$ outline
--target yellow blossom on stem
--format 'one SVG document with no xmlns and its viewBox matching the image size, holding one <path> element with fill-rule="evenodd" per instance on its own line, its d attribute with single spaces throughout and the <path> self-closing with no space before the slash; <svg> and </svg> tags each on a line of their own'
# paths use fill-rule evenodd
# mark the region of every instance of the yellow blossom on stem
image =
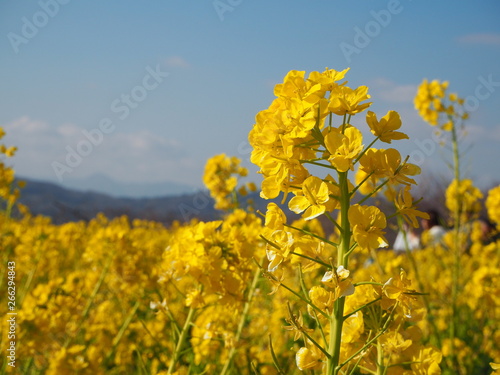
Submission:
<svg viewBox="0 0 500 375">
<path fill-rule="evenodd" d="M 384 236 L 385 232 L 383 231 L 387 224 L 385 214 L 376 207 L 374 206 L 364 206 L 356 204 L 349 208 L 348 217 L 352 227 L 353 235 L 354 239 L 361 248 L 372 250 L 382 247 L 386 247 L 388 244 Z"/>
<path fill-rule="evenodd" d="M 354 171 L 353 161 L 363 149 L 363 140 L 362 133 L 356 128 L 348 126 L 342 134 L 340 130 L 334 128 L 325 136 L 324 141 L 327 149 L 330 154 L 328 159 L 335 168 L 340 172 L 344 172 L 350 169 Z"/>
<path fill-rule="evenodd" d="M 271 236 L 267 245 L 266 250 L 267 257 L 269 261 L 268 270 L 271 272 L 275 271 L 277 268 L 288 256 L 294 243 L 293 237 L 291 233 L 283 230 L 278 230 L 273 232 Z"/>
<path fill-rule="evenodd" d="M 267 205 L 267 210 L 265 216 L 265 220 L 264 225 L 271 230 L 283 230 L 284 226 L 286 222 L 286 216 L 279 206 L 275 203 L 272 202 Z"/>
<path fill-rule="evenodd" d="M 335 300 L 339 298 L 351 295 L 354 293 L 354 287 L 349 276 L 350 276 L 350 272 L 342 266 L 339 266 L 336 270 L 326 271 L 321 281 L 326 287 L 335 292 Z"/>
<path fill-rule="evenodd" d="M 304 181 L 301 193 L 304 195 L 297 195 L 291 199 L 288 206 L 291 211 L 298 213 L 305 211 L 303 218 L 306 220 L 310 220 L 324 213 L 327 208 L 327 203 L 329 200 L 329 192 L 328 185 L 323 181 L 317 177 L 311 176 Z"/>
<path fill-rule="evenodd" d="M 417 218 L 418 217 L 425 219 L 429 219 L 429 214 L 418 210 L 414 207 L 413 200 L 411 195 L 409 186 L 405 186 L 399 193 L 395 201 L 395 205 L 399 214 L 403 216 L 404 220 L 409 224 L 415 228 L 417 228 L 419 225 Z"/>
<path fill-rule="evenodd" d="M 370 106 L 372 102 L 364 103 L 360 103 L 370 98 L 368 91 L 368 87 L 364 86 L 361 86 L 353 90 L 352 88 L 345 86 L 337 86 L 332 88 L 328 108 L 331 112 L 341 116 L 348 114 L 352 115 L 361 112 Z"/>
<path fill-rule="evenodd" d="M 324 288 L 320 286 L 313 286 L 309 291 L 309 297 L 312 303 L 321 310 L 328 313 L 331 313 L 335 300 L 339 297 L 334 292 L 328 291 Z M 312 308 L 308 305 L 308 310 L 311 316 L 315 316 Z"/>
<path fill-rule="evenodd" d="M 310 370 L 318 370 L 322 368 L 324 363 L 324 355 L 318 348 L 313 345 L 312 344 L 310 348 L 306 347 L 301 347 L 296 354 L 296 362 L 297 366 L 301 371 Z"/>
<path fill-rule="evenodd" d="M 446 200 L 445 199 L 446 207 L 452 212 L 459 212 L 465 215 L 477 214 L 481 209 L 480 201 L 483 197 L 483 195 L 479 189 L 473 186 L 473 182 L 469 179 L 465 179 L 458 182 L 455 178 L 447 189 L 445 194 Z"/>
<path fill-rule="evenodd" d="M 385 296 L 386 296 L 391 300 L 399 302 L 403 310 L 404 315 L 409 318 L 412 316 L 412 310 L 416 307 L 421 306 L 418 303 L 415 290 L 409 288 L 411 285 L 411 281 L 407 278 L 406 273 L 402 268 L 400 274 L 398 278 L 391 278 L 384 284 L 382 289 Z"/>
<path fill-rule="evenodd" d="M 315 84 L 320 84 L 323 92 L 330 91 L 335 87 L 339 85 L 336 82 L 344 78 L 345 74 L 349 71 L 349 68 L 339 72 L 333 69 L 326 68 L 324 72 L 319 72 L 315 71 L 310 73 L 310 74 L 307 80 Z"/>
<path fill-rule="evenodd" d="M 437 349 L 432 347 L 427 347 L 421 349 L 418 354 L 413 357 L 413 361 L 411 365 L 412 374 L 423 375 L 440 375 L 441 371 L 440 364 L 442 360 L 442 356 L 441 352 Z"/>
<path fill-rule="evenodd" d="M 404 133 L 395 131 L 401 127 L 402 123 L 401 119 L 398 113 L 394 111 L 390 111 L 383 117 L 378 121 L 375 113 L 371 111 L 367 111 L 366 120 L 369 126 L 372 133 L 376 136 L 383 142 L 391 144 L 392 140 L 408 139 L 408 136 Z"/>
</svg>

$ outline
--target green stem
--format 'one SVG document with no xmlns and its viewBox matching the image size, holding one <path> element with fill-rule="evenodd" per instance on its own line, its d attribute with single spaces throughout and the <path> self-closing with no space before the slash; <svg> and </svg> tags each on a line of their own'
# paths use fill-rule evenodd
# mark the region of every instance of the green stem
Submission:
<svg viewBox="0 0 500 375">
<path fill-rule="evenodd" d="M 336 168 L 331 165 L 329 165 L 312 161 L 308 160 L 304 160 L 300 159 L 299 162 L 303 163 L 307 163 L 310 164 L 327 168 L 335 170 L 337 170 Z"/>
<path fill-rule="evenodd" d="M 379 140 L 380 136 L 378 136 L 362 151 L 354 161 L 353 164 L 356 164 L 361 158 L 371 147 L 374 144 Z"/>
<path fill-rule="evenodd" d="M 191 306 L 187 315 L 186 320 L 180 335 L 178 339 L 176 347 L 169 365 L 167 375 L 171 375 L 173 373 L 179 359 L 180 355 L 188 334 L 196 309 L 192 306 Z"/>
<path fill-rule="evenodd" d="M 303 258 L 314 262 L 325 267 L 330 268 L 332 267 L 328 264 L 318 259 L 307 256 L 303 254 L 298 253 L 291 251 L 293 252 L 290 252 L 291 255 L 295 255 Z"/>
<path fill-rule="evenodd" d="M 455 347 L 454 343 L 456 335 L 456 329 L 459 322 L 457 322 L 457 302 L 459 287 L 460 261 L 461 249 L 460 237 L 462 230 L 461 225 L 462 207 L 462 203 L 458 193 L 455 197 L 457 201 L 455 205 L 454 216 L 454 241 L 453 258 L 452 281 L 452 302 L 451 300 L 452 317 L 450 325 L 450 355 L 452 363 L 456 365 L 455 369 L 459 368 L 455 351 Z M 458 139 L 456 131 L 456 126 L 452 126 L 453 167 L 454 171 L 454 177 L 457 184 L 457 192 L 459 191 L 459 185 L 461 181 L 460 176 L 460 162 L 458 144 Z"/>
<path fill-rule="evenodd" d="M 337 267 L 342 265 L 346 270 L 348 266 L 348 258 L 346 255 L 349 251 L 351 236 L 350 225 L 348 217 L 348 213 L 350 205 L 350 194 L 349 190 L 347 172 L 339 172 L 340 202 L 340 210 L 341 224 L 340 243 L 337 249 Z M 345 298 L 343 297 L 335 301 L 335 307 L 330 316 L 330 326 L 331 326 L 329 347 L 328 348 L 329 356 L 327 360 L 327 375 L 336 375 L 339 370 L 338 365 L 340 361 L 340 352 L 341 346 L 342 328 L 344 320 L 344 310 Z"/>
<path fill-rule="evenodd" d="M 343 367 L 353 359 L 368 348 L 374 342 L 382 335 L 387 331 L 390 322 L 396 309 L 397 303 L 393 308 L 387 319 L 384 324 L 380 331 L 372 338 L 369 337 L 367 342 L 364 345 L 364 346 L 357 351 L 348 358 L 342 363 L 338 366 L 337 371 L 341 369 Z"/>
<path fill-rule="evenodd" d="M 130 324 L 138 309 L 140 305 L 140 301 L 136 301 L 136 302 L 127 316 L 124 321 L 118 333 L 115 337 L 112 342 L 112 347 L 109 353 L 106 357 L 105 363 L 109 363 L 109 362 L 116 351 L 116 349 L 118 346 L 123 337 L 125 332 Z"/>
<path fill-rule="evenodd" d="M 398 216 L 397 219 L 399 229 L 403 234 L 406 255 L 409 260 L 419 287 L 419 291 L 424 292 L 425 288 L 420 276 L 419 268 L 411 250 L 410 249 L 406 231 L 403 226 L 403 220 L 401 216 Z M 438 329 L 436 325 L 435 318 L 433 314 L 433 310 L 431 308 L 428 296 L 423 294 L 423 299 L 428 315 L 430 324 L 432 329 L 432 335 L 436 341 L 439 348 L 441 348 L 441 340 Z"/>
<path fill-rule="evenodd" d="M 385 368 L 384 364 L 383 351 L 382 346 L 380 341 L 378 339 L 377 344 L 377 370 L 376 374 L 378 375 L 382 375 L 384 372 L 384 368 Z"/>
<path fill-rule="evenodd" d="M 369 194 L 359 201 L 358 204 L 360 204 L 360 205 L 370 198 L 372 196 L 375 194 L 384 186 L 389 182 L 389 179 L 386 179 L 375 189 Z"/>
<path fill-rule="evenodd" d="M 237 345 L 240 340 L 243 330 L 245 324 L 249 313 L 251 304 L 255 291 L 261 272 L 260 268 L 257 268 L 255 273 L 253 279 L 252 283 L 248 292 L 247 299 L 244 305 L 243 311 L 239 323 L 235 339 L 235 343 L 230 350 L 228 357 L 220 375 L 224 375 L 228 372 L 236 352 Z"/>
<path fill-rule="evenodd" d="M 374 171 L 373 171 L 368 174 L 367 175 L 356 187 L 352 190 L 351 195 L 354 195 L 357 190 L 370 178 L 371 178 L 374 173 Z"/>
<path fill-rule="evenodd" d="M 339 246 L 338 245 L 337 243 L 330 241 L 314 233 L 304 229 L 296 227 L 295 226 L 284 223 L 284 227 L 285 226 L 289 228 L 294 229 L 300 232 L 318 239 L 335 247 Z"/>
</svg>

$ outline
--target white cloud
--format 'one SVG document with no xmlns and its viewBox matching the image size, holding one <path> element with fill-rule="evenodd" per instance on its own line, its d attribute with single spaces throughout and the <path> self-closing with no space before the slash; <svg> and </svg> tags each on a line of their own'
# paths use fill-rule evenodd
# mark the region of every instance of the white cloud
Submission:
<svg viewBox="0 0 500 375">
<path fill-rule="evenodd" d="M 469 124 L 466 127 L 467 137 L 469 137 L 471 141 L 478 142 L 487 142 L 496 141 L 494 142 L 500 141 L 500 126 L 496 126 L 491 128 L 479 125 Z"/>
<path fill-rule="evenodd" d="M 475 34 L 470 34 L 464 35 L 458 38 L 458 42 L 466 44 L 478 44 L 487 45 L 500 46 L 500 34 L 496 33 L 477 33 Z"/>
<path fill-rule="evenodd" d="M 167 66 L 177 68 L 188 68 L 191 66 L 189 62 L 183 58 L 179 56 L 169 56 L 165 61 Z"/>
<path fill-rule="evenodd" d="M 143 130 L 131 133 L 126 133 L 115 131 L 109 134 L 104 134 L 101 142 L 91 146 L 91 151 L 86 155 L 81 154 L 81 161 L 76 167 L 72 167 L 72 172 L 63 174 L 63 180 L 65 176 L 77 177 L 84 177 L 97 173 L 101 173 L 119 181 L 142 182 L 152 182 L 171 181 L 188 184 L 197 184 L 198 181 L 188 180 L 193 176 L 199 176 L 200 163 L 196 162 L 177 140 L 169 138 Z M 53 127 L 44 122 L 31 119 L 27 117 L 22 117 L 7 124 L 0 124 L 5 129 L 6 135 L 2 142 L 9 146 L 18 146 L 18 151 L 15 157 L 9 160 L 13 165 L 18 175 L 34 178 L 56 181 L 57 177 L 52 166 L 53 161 L 67 166 L 66 158 L 69 152 L 68 148 L 75 151 L 88 149 L 81 145 L 91 145 L 83 132 L 85 129 L 77 125 L 68 123 Z M 91 128 L 86 130 L 92 132 Z"/>
<path fill-rule="evenodd" d="M 417 91 L 417 85 L 408 84 L 406 85 L 400 85 L 392 81 L 385 78 L 376 78 L 373 82 L 370 88 L 377 92 L 377 97 L 388 102 L 395 103 L 412 103 L 415 95 Z"/>
<path fill-rule="evenodd" d="M 26 116 L 22 116 L 24 117 L 19 118 L 4 126 L 4 127 L 9 133 L 14 132 L 20 132 L 25 133 L 28 135 L 33 135 L 45 132 L 49 129 L 49 126 L 45 123 L 41 121 L 35 121 Z"/>
<path fill-rule="evenodd" d="M 69 138 L 77 136 L 81 134 L 81 129 L 77 126 L 74 124 L 68 123 L 64 123 L 66 124 L 63 124 L 57 128 L 57 132 L 63 136 Z"/>
</svg>

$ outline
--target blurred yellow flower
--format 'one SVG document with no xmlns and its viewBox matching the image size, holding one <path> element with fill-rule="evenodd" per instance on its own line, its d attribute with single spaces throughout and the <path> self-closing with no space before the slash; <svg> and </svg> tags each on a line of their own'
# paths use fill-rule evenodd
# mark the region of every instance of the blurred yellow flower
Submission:
<svg viewBox="0 0 500 375">
<path fill-rule="evenodd" d="M 322 368 L 324 360 L 324 354 L 317 348 L 313 345 L 311 345 L 311 348 L 301 347 L 296 354 L 296 362 L 297 366 L 301 371 L 310 370 L 318 370 Z"/>
</svg>

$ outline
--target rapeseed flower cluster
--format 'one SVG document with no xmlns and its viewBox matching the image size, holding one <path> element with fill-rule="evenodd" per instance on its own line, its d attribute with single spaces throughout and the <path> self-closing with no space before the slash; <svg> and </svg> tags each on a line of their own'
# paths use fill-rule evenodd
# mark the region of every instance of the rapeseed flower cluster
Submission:
<svg viewBox="0 0 500 375">
<path fill-rule="evenodd" d="M 445 359 L 443 368 L 446 373 L 486 373 L 489 369 L 487 357 L 498 359 L 498 345 L 493 345 L 497 349 L 490 350 L 490 339 L 499 341 L 494 327 L 498 324 L 498 298 L 492 297 L 500 292 L 494 284 L 498 284 L 499 255 L 496 229 L 490 227 L 484 220 L 478 222 L 477 217 L 483 208 L 481 202 L 483 195 L 481 191 L 473 185 L 472 180 L 463 178 L 461 168 L 460 140 L 459 131 L 465 134 L 464 120 L 469 117 L 464 108 L 464 100 L 454 93 L 447 94 L 448 83 L 435 80 L 430 83 L 425 79 L 420 86 L 415 101 L 415 106 L 424 120 L 434 126 L 438 125 L 443 131 L 449 131 L 453 158 L 452 168 L 454 178 L 445 193 L 445 203 L 449 213 L 451 229 L 440 243 L 430 247 L 438 251 L 437 257 L 441 261 L 434 267 L 441 276 L 440 286 L 428 284 L 427 289 L 432 295 L 439 296 L 445 308 L 436 308 L 426 299 L 431 324 L 430 331 L 433 340 L 441 349 Z M 490 191 L 486 204 L 486 209 L 492 222 L 496 223 L 496 194 L 498 187 Z M 478 298 L 483 298 L 489 310 L 477 310 L 479 302 Z M 416 275 L 422 285 L 425 276 Z M 419 265 L 419 260 L 416 256 L 412 264 Z M 414 265 L 414 270 L 418 274 L 418 269 Z M 429 277 L 427 270 L 425 278 Z"/>
<path fill-rule="evenodd" d="M 247 176 L 248 172 L 247 168 L 241 166 L 241 160 L 235 157 L 229 157 L 224 154 L 220 154 L 209 159 L 206 164 L 203 179 L 204 184 L 209 190 L 210 194 L 215 201 L 215 208 L 221 210 L 226 210 L 233 209 L 238 207 L 238 195 L 243 196 L 247 195 L 249 191 L 251 192 L 256 190 L 255 185 L 251 182 L 241 186 L 237 190 L 238 181 L 238 177 L 243 177 Z"/>
<path fill-rule="evenodd" d="M 15 175 L 14 170 L 7 165 L 7 159 L 13 157 L 18 149 L 14 146 L 7 147 L 4 143 L 0 143 L 0 203 L 4 200 L 6 210 L 10 211 L 12 207 L 19 198 L 20 190 L 25 184 L 21 181 L 15 183 Z M 5 135 L 5 131 L 0 126 L 0 141 Z"/>
<path fill-rule="evenodd" d="M 381 189 L 396 200 L 396 215 L 401 214 L 412 224 L 417 224 L 416 217 L 427 216 L 415 208 L 410 190 L 415 183 L 414 176 L 421 172 L 417 166 L 407 162 L 395 148 L 377 149 L 372 146 L 378 141 L 388 144 L 409 137 L 400 130 L 402 123 L 398 112 L 390 111 L 379 119 L 375 113 L 367 111 L 364 125 L 354 126 L 354 118 L 370 107 L 368 87 L 349 88 L 343 80 L 347 72 L 327 69 L 323 72 L 312 72 L 307 78 L 304 71 L 290 71 L 281 84 L 276 85 L 274 92 L 277 97 L 268 109 L 260 112 L 248 138 L 253 148 L 251 159 L 259 168 L 263 177 L 261 197 L 271 199 L 283 194 L 282 202 L 287 204 L 289 210 L 300 215 L 305 222 L 324 217 L 328 220 L 333 237 L 329 238 L 293 224 L 287 224 L 286 215 L 272 202 L 268 206 L 263 237 L 267 244 L 268 276 L 278 290 L 280 286 L 302 302 L 289 307 L 288 329 L 295 332 L 295 340 L 302 339 L 302 346 L 297 350 L 296 360 L 299 370 L 320 370 L 325 374 L 349 373 L 358 368 L 368 372 L 383 373 L 389 369 L 399 368 L 401 373 L 410 370 L 409 362 L 423 350 L 429 350 L 416 339 L 407 341 L 406 348 L 399 347 L 401 352 L 411 347 L 406 356 L 393 356 L 383 349 L 388 337 L 400 334 L 410 325 L 415 313 L 422 308 L 417 292 L 410 288 L 411 283 L 401 271 L 400 277 L 377 280 L 372 276 L 363 281 L 349 269 L 350 262 L 375 253 L 376 249 L 389 246 L 385 237 L 387 222 L 386 214 L 377 207 L 365 203 Z M 286 274 L 294 274 L 301 279 L 300 288 L 286 280 Z M 366 147 L 362 131 L 363 127 L 374 136 Z M 439 366 L 440 357 L 436 355 L 433 367 Z M 307 312 L 310 324 L 302 323 Z M 357 198 L 357 193 L 365 193 L 364 197 Z M 296 313 L 295 309 L 306 311 Z"/>
</svg>

